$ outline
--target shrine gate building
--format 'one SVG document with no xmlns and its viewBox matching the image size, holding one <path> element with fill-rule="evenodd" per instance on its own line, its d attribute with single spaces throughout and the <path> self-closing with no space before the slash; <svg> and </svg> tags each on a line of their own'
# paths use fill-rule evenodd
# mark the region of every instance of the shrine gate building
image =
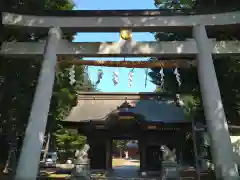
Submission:
<svg viewBox="0 0 240 180">
<path fill-rule="evenodd" d="M 123 93 L 119 94 L 109 93 L 101 93 L 95 96 L 93 92 L 85 95 L 80 95 L 77 106 L 73 108 L 70 114 L 62 123 L 66 126 L 73 128 L 77 128 L 79 132 L 87 137 L 87 141 L 90 146 L 90 153 L 89 155 L 92 169 L 112 169 L 112 139 L 131 139 L 138 140 L 140 159 L 140 171 L 160 171 L 162 158 L 161 145 L 165 145 L 169 147 L 176 149 L 176 153 L 177 161 L 181 161 L 182 155 L 182 144 L 184 133 L 191 131 L 191 123 L 185 119 L 183 109 L 177 106 L 174 100 L 172 99 L 159 100 L 152 96 L 154 93 L 138 93 L 129 95 Z"/>
</svg>

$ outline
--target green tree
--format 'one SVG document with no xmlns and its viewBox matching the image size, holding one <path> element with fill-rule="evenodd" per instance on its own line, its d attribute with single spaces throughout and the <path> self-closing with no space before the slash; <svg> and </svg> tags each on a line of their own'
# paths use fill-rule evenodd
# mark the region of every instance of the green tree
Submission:
<svg viewBox="0 0 240 180">
<path fill-rule="evenodd" d="M 238 77 L 239 79 L 240 57 L 233 57 L 214 58 L 215 67 L 220 88 L 226 114 L 229 122 L 234 124 L 239 123 L 235 120 L 239 119 L 239 92 L 240 86 L 237 82 Z M 164 87 L 165 91 L 169 92 L 180 92 L 188 94 L 195 97 L 193 98 L 200 103 L 200 92 L 197 75 L 197 68 L 193 68 L 189 69 L 179 69 L 181 75 L 182 85 L 180 88 L 178 87 L 174 76 L 172 72 L 174 70 L 165 69 L 165 78 Z M 226 3 L 226 1 L 221 0 L 214 4 L 214 1 L 208 1 L 207 5 L 206 2 L 201 0 L 196 1 L 192 0 L 181 0 L 175 1 L 164 0 L 160 1 L 155 1 L 155 5 L 159 8 L 171 8 L 175 9 L 179 8 L 176 4 L 180 4 L 181 8 L 187 8 L 200 11 L 201 9 L 208 8 L 208 5 L 213 9 L 222 9 L 222 5 Z M 166 41 L 185 40 L 186 37 L 179 33 L 163 33 L 155 33 L 156 40 L 161 41 Z M 219 32 L 214 35 L 217 40 L 233 40 L 240 39 L 240 37 L 233 34 L 230 35 L 222 32 Z M 159 78 L 159 73 L 160 69 L 152 69 L 149 75 L 154 83 L 160 87 Z M 226 10 L 232 7 L 240 7 L 240 2 L 234 0 L 226 6 L 224 6 L 225 10 Z M 198 104 L 198 109 L 194 118 L 199 119 L 204 116 L 197 117 L 200 115 L 199 112 L 203 112 L 200 104 L 196 103 Z M 209 5 L 212 3 L 216 6 L 214 7 Z M 239 6 L 234 5 L 238 4 Z"/>
<path fill-rule="evenodd" d="M 201 103 L 201 99 L 200 88 L 198 83 L 197 68 L 192 68 L 190 69 L 181 69 L 179 70 L 181 77 L 182 83 L 181 87 L 178 87 L 174 74 L 172 69 L 165 69 L 164 88 L 160 89 L 159 75 L 160 69 L 152 69 L 149 73 L 152 82 L 158 86 L 157 90 L 175 93 L 184 93 L 186 96 L 182 98 L 185 102 L 184 110 L 187 118 L 193 119 L 197 121 L 204 121 L 204 116 L 203 109 Z M 240 104 L 240 86 L 237 81 L 240 77 L 240 57 L 229 57 L 215 58 L 214 62 L 218 80 L 224 106 L 228 121 L 231 124 L 239 124 L 238 120 L 240 116 L 239 114 Z M 202 0 L 195 1 L 191 0 L 184 0 L 174 1 L 164 0 L 160 1 L 156 0 L 155 4 L 159 9 L 164 8 L 168 9 L 170 8 L 174 11 L 182 11 L 181 8 L 187 8 L 192 11 L 207 11 L 217 9 L 229 10 L 235 7 L 240 7 L 240 2 L 234 0 L 230 2 L 222 0 L 217 1 L 206 0 L 208 1 Z M 155 33 L 156 41 L 172 41 L 179 40 L 177 41 L 185 40 L 186 37 L 180 33 L 163 33 L 159 32 Z M 215 37 L 218 40 L 223 40 L 240 39 L 239 35 L 233 34 L 230 35 L 222 32 L 215 33 Z M 191 134 L 186 136 L 186 140 L 185 147 L 189 153 L 187 154 L 193 154 L 192 147 L 192 143 L 190 143 L 189 138 Z M 190 157 L 188 161 L 192 161 Z"/>
<path fill-rule="evenodd" d="M 124 157 L 123 156 L 123 150 L 125 149 L 127 141 L 123 140 L 113 140 L 113 147 L 114 147 L 118 149 L 120 158 Z"/>
<path fill-rule="evenodd" d="M 56 81 L 55 81 L 53 97 L 52 96 L 51 104 L 48 121 L 48 126 L 47 133 L 51 133 L 47 137 L 51 138 L 49 149 L 52 150 L 58 150 L 63 151 L 72 152 L 77 149 L 81 148 L 81 147 L 85 142 L 85 138 L 77 134 L 76 132 L 66 128 L 61 125 L 60 121 L 66 118 L 73 107 L 77 105 L 77 96 L 80 91 L 94 91 L 94 86 L 93 86 L 84 72 L 84 66 L 71 66 L 62 64 L 64 65 L 59 66 L 56 76 Z M 73 68 L 75 73 L 75 78 L 74 78 L 76 82 L 73 84 L 70 83 L 70 77 L 69 73 Z M 72 141 L 72 145 L 68 144 Z"/>
<path fill-rule="evenodd" d="M 183 8 L 188 9 L 189 7 L 189 9 L 193 7 L 195 5 L 196 1 L 197 0 L 155 0 L 155 3 L 154 3 L 156 7 L 160 8 L 171 9 L 179 9 Z"/>
<path fill-rule="evenodd" d="M 9 58 L 0 56 L 0 137 L 1 147 L 0 160 L 1 164 L 6 164 L 5 169 L 8 169 L 9 164 L 15 165 L 19 154 L 32 103 L 37 81 L 37 79 L 41 65 L 41 59 L 37 58 Z M 77 137 L 63 128 L 59 126 L 57 121 L 62 118 L 66 117 L 71 108 L 76 104 L 77 97 L 76 95 L 80 88 L 91 90 L 94 88 L 88 79 L 84 82 L 84 78 L 83 71 L 84 67 L 80 66 L 75 66 L 76 78 L 76 82 L 73 86 L 69 84 L 69 76 L 68 74 L 70 66 L 61 65 L 57 70 L 56 79 L 54 87 L 54 92 L 51 104 L 47 128 L 47 132 L 56 132 L 60 140 L 65 138 L 59 136 L 61 133 L 66 136 L 67 132 L 76 142 L 80 147 L 83 142 L 82 137 Z M 43 10 L 71 10 L 74 6 L 70 0 L 43 0 L 41 1 L 31 0 L 16 1 L 11 0 L 6 2 L 4 6 L 7 9 L 22 9 L 27 11 L 31 10 L 37 12 Z M 1 41 L 37 41 L 40 39 L 45 39 L 48 35 L 44 32 L 30 33 L 26 31 L 19 31 L 15 29 L 1 31 Z M 70 40 L 73 38 L 72 34 L 64 34 L 63 38 Z M 51 134 L 46 137 L 51 137 L 52 133 Z M 13 164 L 11 159 L 14 159 Z"/>
</svg>

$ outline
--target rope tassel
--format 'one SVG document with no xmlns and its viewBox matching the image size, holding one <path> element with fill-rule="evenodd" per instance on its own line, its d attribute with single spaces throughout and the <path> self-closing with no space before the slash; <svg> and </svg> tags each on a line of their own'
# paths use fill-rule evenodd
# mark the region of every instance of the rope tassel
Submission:
<svg viewBox="0 0 240 180">
<path fill-rule="evenodd" d="M 69 81 L 70 85 L 72 85 L 76 82 L 75 77 L 75 66 L 74 65 L 70 68 L 69 73 L 69 77 L 70 83 Z"/>
<path fill-rule="evenodd" d="M 147 87 L 148 75 L 148 70 L 150 69 L 146 69 L 145 72 L 145 89 Z"/>
<path fill-rule="evenodd" d="M 164 73 L 163 68 L 161 68 L 160 73 L 160 87 L 162 90 L 164 83 L 164 78 L 165 74 Z"/>
<path fill-rule="evenodd" d="M 135 69 L 132 69 L 128 74 L 128 87 L 130 88 L 132 85 L 134 73 L 133 70 Z"/>
<path fill-rule="evenodd" d="M 181 86 L 181 79 L 179 71 L 178 73 L 178 68 L 175 68 L 174 73 L 176 77 L 177 83 L 178 81 L 178 85 Z"/>
<path fill-rule="evenodd" d="M 113 79 L 112 80 L 114 84 L 114 86 L 118 85 L 119 81 L 119 74 L 116 70 L 114 73 L 113 71 Z"/>
<path fill-rule="evenodd" d="M 98 75 L 96 85 L 98 85 L 102 79 L 103 75 L 103 72 L 100 68 L 98 71 Z"/>
</svg>

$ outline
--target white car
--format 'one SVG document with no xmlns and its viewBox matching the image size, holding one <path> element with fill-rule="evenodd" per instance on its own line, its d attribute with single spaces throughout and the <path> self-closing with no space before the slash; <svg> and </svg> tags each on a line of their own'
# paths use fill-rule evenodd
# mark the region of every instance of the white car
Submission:
<svg viewBox="0 0 240 180">
<path fill-rule="evenodd" d="M 48 152 L 46 158 L 46 160 L 45 161 L 41 161 L 40 164 L 41 166 L 46 168 L 47 167 L 56 167 L 58 156 L 57 158 L 57 153 L 55 152 Z"/>
</svg>

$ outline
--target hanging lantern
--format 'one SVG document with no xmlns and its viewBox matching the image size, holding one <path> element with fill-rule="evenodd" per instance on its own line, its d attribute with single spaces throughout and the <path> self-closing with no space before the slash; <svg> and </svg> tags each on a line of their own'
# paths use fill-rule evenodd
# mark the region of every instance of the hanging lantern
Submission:
<svg viewBox="0 0 240 180">
<path fill-rule="evenodd" d="M 69 73 L 69 77 L 70 83 L 69 81 L 70 85 L 72 85 L 76 82 L 75 77 L 75 66 L 74 65 L 70 68 Z"/>
<path fill-rule="evenodd" d="M 131 40 L 132 38 L 132 30 L 126 29 L 122 29 L 120 32 L 120 38 L 124 40 Z"/>
<path fill-rule="evenodd" d="M 112 80 L 115 86 L 119 83 L 119 76 L 118 78 L 119 74 L 116 70 L 114 73 L 113 71 L 113 79 Z"/>
<path fill-rule="evenodd" d="M 158 5 L 162 3 L 162 0 L 154 0 L 156 5 Z"/>
<path fill-rule="evenodd" d="M 135 69 L 132 69 L 128 74 L 128 87 L 130 88 L 132 85 L 133 77 L 134 75 L 133 70 Z"/>
<path fill-rule="evenodd" d="M 102 79 L 103 75 L 103 72 L 100 68 L 98 71 L 98 75 L 96 83 L 96 85 L 98 85 Z"/>
</svg>

